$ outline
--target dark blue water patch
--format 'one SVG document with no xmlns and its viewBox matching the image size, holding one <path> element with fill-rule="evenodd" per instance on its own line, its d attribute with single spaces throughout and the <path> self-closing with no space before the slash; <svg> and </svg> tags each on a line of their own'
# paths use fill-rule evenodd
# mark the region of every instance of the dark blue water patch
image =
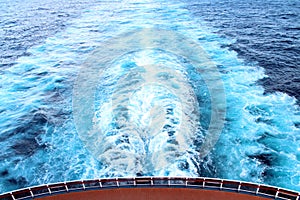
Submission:
<svg viewBox="0 0 300 200">
<path fill-rule="evenodd" d="M 45 144 L 39 144 L 36 139 L 40 135 L 45 133 L 45 127 L 48 122 L 47 116 L 40 113 L 36 113 L 32 116 L 28 116 L 15 120 L 19 122 L 17 124 L 13 123 L 11 124 L 12 128 L 7 131 L 1 133 L 1 142 L 9 141 L 10 144 L 7 151 L 0 155 L 1 158 L 6 158 L 20 156 L 28 157 L 33 155 L 36 151 L 44 149 L 47 147 Z"/>
<path fill-rule="evenodd" d="M 141 177 L 145 175 L 141 172 L 140 172 L 136 173 L 136 175 L 137 177 Z"/>
<path fill-rule="evenodd" d="M 14 119 L 14 120 L 9 126 L 12 128 L 6 127 L 6 131 L 2 131 L 0 139 L 3 141 L 4 140 L 12 137 L 19 134 L 24 134 L 25 132 L 27 136 L 33 138 L 37 136 L 38 135 L 43 133 L 43 127 L 48 123 L 47 116 L 41 113 L 31 114 L 35 112 L 33 111 L 32 113 L 25 116 L 21 117 L 18 119 Z"/>
<path fill-rule="evenodd" d="M 0 36 L 1 40 L 0 49 L 0 68 L 6 68 L 12 66 L 19 57 L 28 56 L 27 50 L 33 46 L 41 43 L 48 37 L 64 29 L 69 20 L 79 16 L 84 9 L 97 1 L 78 0 L 74 1 L 68 1 L 48 0 L 44 1 L 30 0 L 25 2 L 17 1 L 12 2 L 8 0 L 4 0 L 0 2 Z"/>
<path fill-rule="evenodd" d="M 46 110 L 41 108 L 39 109 L 33 109 L 27 113 L 25 111 L 24 115 L 23 115 L 7 121 L 6 126 L 3 125 L 1 126 L 0 143 L 5 149 L 0 153 L 0 160 L 4 160 L 7 159 L 17 163 L 21 160 L 18 158 L 26 159 L 41 151 L 45 152 L 49 149 L 47 144 L 40 139 L 43 138 L 45 134 L 52 134 L 55 130 L 55 126 L 60 126 L 66 119 L 71 114 L 64 110 L 51 108 Z"/>
<path fill-rule="evenodd" d="M 281 140 L 283 140 L 287 139 L 288 136 L 285 134 L 284 133 L 278 134 L 275 135 L 268 132 L 265 132 L 261 134 L 261 135 L 256 141 L 261 144 L 265 146 L 267 150 L 268 149 L 271 149 L 278 152 L 282 151 L 280 150 L 281 146 L 280 147 Z M 294 147 L 286 147 L 285 150 L 289 151 L 289 150 L 293 148 Z"/>
<path fill-rule="evenodd" d="M 266 118 L 262 117 L 257 117 L 259 118 L 255 119 L 255 122 L 258 123 L 264 123 L 270 125 L 275 125 L 275 122 L 271 119 Z"/>
<path fill-rule="evenodd" d="M 39 145 L 35 139 L 36 138 L 25 138 L 20 140 L 19 140 L 14 144 L 11 147 L 12 151 L 13 149 L 13 154 L 16 156 L 23 156 L 27 157 L 28 156 L 32 156 L 37 150 L 46 148 L 46 146 L 45 144 Z"/>
<path fill-rule="evenodd" d="M 299 129 L 300 129 L 300 122 L 294 122 L 294 126 Z"/>
<path fill-rule="evenodd" d="M 6 185 L 6 187 L 12 190 L 16 189 L 17 188 L 26 188 L 24 187 L 28 186 L 29 182 L 27 181 L 25 177 L 21 176 L 17 177 L 14 177 L 8 178 L 4 180 L 4 185 Z"/>
<path fill-rule="evenodd" d="M 269 181 L 275 179 L 276 177 L 276 173 L 272 168 L 268 167 L 263 171 L 262 175 L 265 181 Z"/>
<path fill-rule="evenodd" d="M 19 177 L 17 178 L 13 178 L 7 179 L 7 183 L 11 184 L 12 185 L 17 185 L 19 187 L 27 184 L 28 183 L 24 177 Z"/>
<path fill-rule="evenodd" d="M 1 177 L 5 177 L 9 175 L 9 171 L 7 169 L 3 169 L 5 170 L 0 171 L 0 175 Z"/>
<path fill-rule="evenodd" d="M 249 158 L 257 160 L 264 165 L 271 166 L 275 165 L 277 157 L 276 156 L 274 153 L 262 152 L 264 153 L 260 153 L 252 155 L 248 155 Z"/>
<path fill-rule="evenodd" d="M 215 27 L 218 34 L 227 38 L 235 40 L 232 44 L 222 46 L 237 52 L 239 56 L 248 62 L 255 63 L 264 68 L 268 77 L 257 82 L 265 88 L 265 93 L 272 93 L 278 91 L 283 92 L 295 97 L 300 101 L 300 85 L 298 80 L 300 79 L 300 41 L 299 37 L 300 33 L 300 1 L 294 0 L 289 1 L 273 0 L 260 1 L 256 0 L 248 0 L 244 1 L 234 0 L 229 1 L 221 0 L 209 0 L 199 1 L 201 0 L 191 1 L 183 0 L 192 14 L 205 20 L 209 26 Z"/>
</svg>

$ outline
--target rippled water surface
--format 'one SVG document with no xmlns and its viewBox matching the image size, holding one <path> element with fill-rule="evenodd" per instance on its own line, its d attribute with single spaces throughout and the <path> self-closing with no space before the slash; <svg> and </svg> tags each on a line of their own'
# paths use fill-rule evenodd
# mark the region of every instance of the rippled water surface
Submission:
<svg viewBox="0 0 300 200">
<path fill-rule="evenodd" d="M 300 112 L 298 103 L 299 97 L 299 23 L 300 3 L 296 1 L 195 1 L 132 0 L 124 1 L 88 1 L 80 0 L 69 2 L 51 0 L 45 1 L 16 1 L 0 0 L 0 144 L 2 149 L 0 153 L 0 193 L 24 187 L 53 182 L 103 177 L 128 176 L 205 176 L 257 182 L 300 191 Z"/>
<path fill-rule="evenodd" d="M 256 0 L 248 1 L 243 1 L 234 0 L 230 1 L 186 1 L 188 9 L 196 16 L 206 21 L 208 25 L 216 28 L 214 32 L 223 36 L 235 40 L 230 44 L 225 46 L 230 49 L 236 51 L 240 57 L 250 62 L 254 62 L 265 69 L 265 74 L 269 76 L 259 81 L 263 85 L 266 92 L 273 92 L 278 91 L 283 92 L 296 97 L 299 101 L 300 97 L 299 70 L 300 60 L 299 56 L 300 52 L 300 41 L 299 37 L 300 33 L 300 6 L 299 1 L 295 0 L 284 1 L 280 0 L 266 1 L 261 2 Z"/>
</svg>

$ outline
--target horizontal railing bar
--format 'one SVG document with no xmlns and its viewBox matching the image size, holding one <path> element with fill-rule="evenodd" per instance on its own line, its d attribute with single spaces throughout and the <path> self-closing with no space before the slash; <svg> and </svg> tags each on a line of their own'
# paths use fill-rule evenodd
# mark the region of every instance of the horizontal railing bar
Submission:
<svg viewBox="0 0 300 200">
<path fill-rule="evenodd" d="M 51 184 L 36 186 L 13 191 L 8 193 L 1 194 L 0 199 L 10 197 L 17 200 L 32 198 L 43 196 L 48 196 L 59 193 L 65 193 L 75 191 L 94 189 L 130 187 L 143 187 L 147 186 L 152 187 L 164 187 L 181 186 L 187 188 L 213 189 L 234 192 L 240 192 L 247 193 L 251 195 L 257 195 L 274 198 L 286 199 L 293 198 L 296 200 L 300 200 L 300 193 L 295 191 L 289 190 L 282 188 L 248 182 L 237 181 L 233 180 L 208 178 L 202 177 L 197 178 L 191 177 L 142 177 L 126 178 L 123 177 L 119 178 L 106 178 L 102 179 L 78 180 L 67 182 L 62 182 Z"/>
</svg>

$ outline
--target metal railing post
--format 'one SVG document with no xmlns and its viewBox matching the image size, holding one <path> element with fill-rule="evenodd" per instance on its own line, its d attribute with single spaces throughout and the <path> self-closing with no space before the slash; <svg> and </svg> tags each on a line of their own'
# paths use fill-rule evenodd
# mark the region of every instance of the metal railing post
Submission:
<svg viewBox="0 0 300 200">
<path fill-rule="evenodd" d="M 119 183 L 118 178 L 114 179 L 116 180 L 117 187 L 120 187 Z"/>
<path fill-rule="evenodd" d="M 239 186 L 238 187 L 237 192 L 240 192 L 241 186 L 241 184 L 243 183 L 239 182 Z"/>
<path fill-rule="evenodd" d="M 101 179 L 98 179 L 100 188 L 102 188 L 103 187 Z"/>
<path fill-rule="evenodd" d="M 188 178 L 186 178 L 185 181 L 185 185 L 187 188 L 188 184 Z"/>
<path fill-rule="evenodd" d="M 10 193 L 13 200 L 16 200 L 13 194 L 11 193 Z"/>
<path fill-rule="evenodd" d="M 223 184 L 223 180 L 221 180 L 220 189 L 221 190 L 222 190 Z"/>
<path fill-rule="evenodd" d="M 67 192 L 69 192 L 69 190 L 66 182 L 64 182 L 65 187 Z"/>
<path fill-rule="evenodd" d="M 34 198 L 33 192 L 32 191 L 30 187 L 29 190 L 32 198 Z"/>
<path fill-rule="evenodd" d="M 279 189 L 277 189 L 275 196 L 275 200 L 277 198 L 279 193 Z"/>
<path fill-rule="evenodd" d="M 256 191 L 256 195 L 258 195 L 260 187 L 260 186 L 259 184 Z"/>
<path fill-rule="evenodd" d="M 134 186 L 136 186 L 137 185 L 136 180 L 136 178 L 134 178 Z"/>
<path fill-rule="evenodd" d="M 84 190 L 86 190 L 86 189 L 83 179 L 82 181 L 82 185 Z"/>
<path fill-rule="evenodd" d="M 51 190 L 48 185 L 47 183 L 46 187 L 47 186 L 48 191 L 50 195 L 52 194 Z"/>
</svg>

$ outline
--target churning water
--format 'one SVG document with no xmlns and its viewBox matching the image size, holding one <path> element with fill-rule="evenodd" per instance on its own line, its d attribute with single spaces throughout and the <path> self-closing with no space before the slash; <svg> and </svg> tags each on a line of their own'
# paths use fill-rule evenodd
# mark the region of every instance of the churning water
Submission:
<svg viewBox="0 0 300 200">
<path fill-rule="evenodd" d="M 300 111 L 296 99 L 298 95 L 299 61 L 299 1 L 284 3 L 277 1 L 214 2 L 147 0 L 141 2 L 133 0 L 121 1 L 87 1 L 81 0 L 69 2 L 51 0 L 42 2 L 31 0 L 26 2 L 0 0 L 0 34 L 1 38 L 0 103 L 0 192 L 46 183 L 79 179 L 122 176 L 204 176 L 242 180 L 274 185 L 300 191 Z M 265 34 L 265 30 L 275 35 Z"/>
</svg>

